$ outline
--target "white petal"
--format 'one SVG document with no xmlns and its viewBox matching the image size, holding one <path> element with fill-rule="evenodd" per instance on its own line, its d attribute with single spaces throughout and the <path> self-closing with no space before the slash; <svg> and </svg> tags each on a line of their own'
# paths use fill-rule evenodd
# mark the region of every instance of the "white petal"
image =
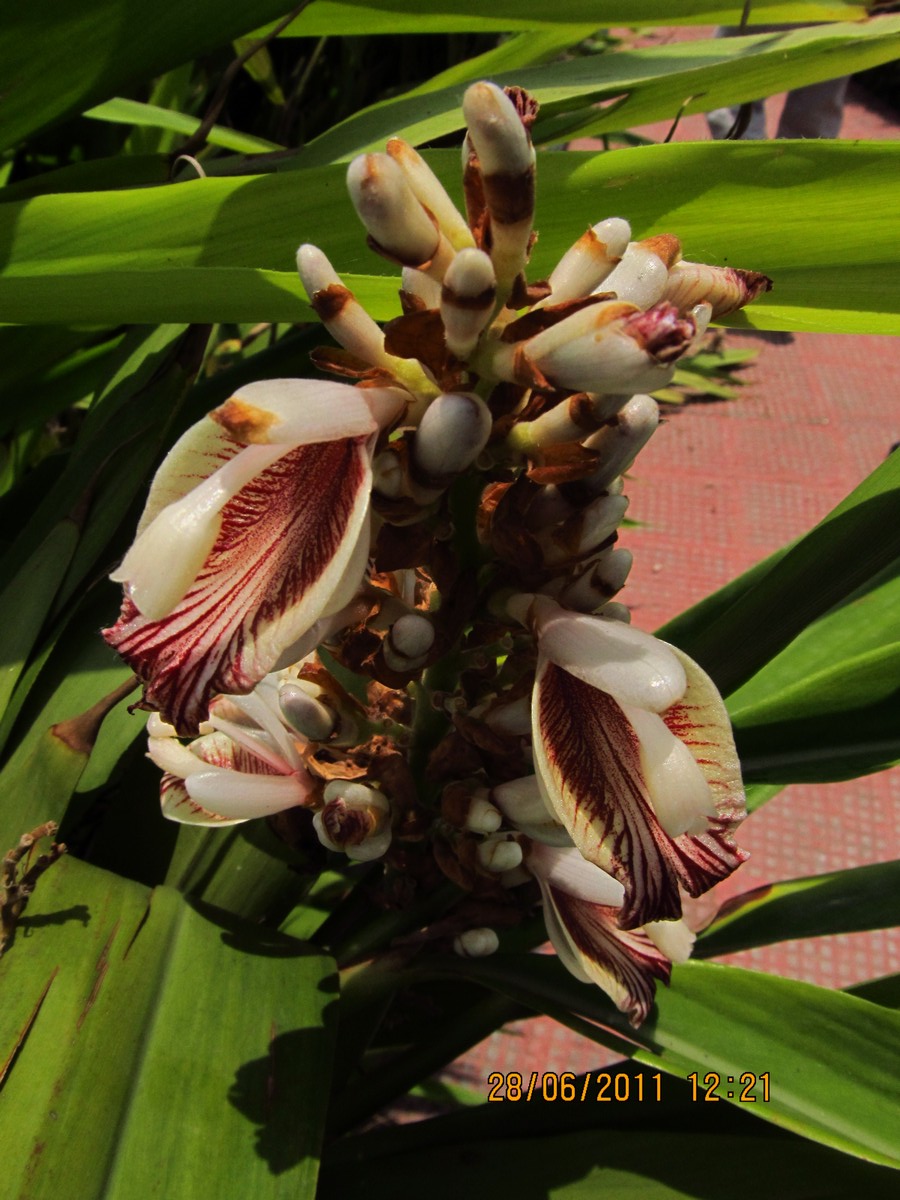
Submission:
<svg viewBox="0 0 900 1200">
<path fill-rule="evenodd" d="M 259 775 L 214 768 L 209 768 L 191 776 L 186 781 L 187 791 L 192 800 L 226 818 L 250 819 L 266 816 L 304 803 L 310 793 L 309 785 L 298 776 Z"/>
<path fill-rule="evenodd" d="M 547 598 L 539 597 L 535 602 L 541 656 L 561 667 L 576 678 L 613 696 L 616 700 L 660 713 L 681 698 L 687 685 L 684 667 L 667 646 L 650 635 L 622 623 L 588 615 L 568 612 Z"/>
<path fill-rule="evenodd" d="M 491 793 L 492 799 L 509 821 L 530 838 L 546 845 L 563 847 L 572 845 L 572 840 L 565 828 L 556 818 L 543 796 L 536 776 L 528 776 L 498 785 Z"/>
<path fill-rule="evenodd" d="M 173 737 L 149 737 L 147 755 L 161 770 L 183 779 L 198 772 L 206 771 L 210 768 L 187 747 Z"/>
<path fill-rule="evenodd" d="M 527 864 L 532 871 L 553 887 L 584 901 L 609 907 L 620 907 L 624 898 L 624 888 L 619 882 L 600 868 L 585 860 L 576 848 L 562 849 L 541 845 L 534 845 L 529 852 Z"/>
<path fill-rule="evenodd" d="M 160 620 L 171 612 L 183 598 L 199 574 L 220 533 L 222 508 L 244 486 L 285 453 L 286 447 L 247 447 L 180 499 L 166 506 L 138 536 L 119 568 L 109 576 L 115 582 L 124 582 L 129 597 L 143 616 L 150 620 Z"/>
<path fill-rule="evenodd" d="M 247 443 L 303 445 L 370 434 L 377 428 L 366 390 L 336 382 L 301 379 L 277 379 L 250 383 L 238 389 L 231 398 L 211 415 L 237 440 Z"/>
<path fill-rule="evenodd" d="M 685 833 L 696 835 L 706 832 L 709 821 L 717 816 L 713 796 L 708 783 L 690 751 L 668 728 L 662 718 L 655 713 L 623 703 L 623 711 L 639 739 L 641 768 L 654 811 L 665 832 L 673 838 Z"/>
<path fill-rule="evenodd" d="M 690 957 L 696 937 L 683 920 L 651 922 L 645 925 L 643 931 L 660 951 L 672 962 L 686 962 Z"/>
</svg>

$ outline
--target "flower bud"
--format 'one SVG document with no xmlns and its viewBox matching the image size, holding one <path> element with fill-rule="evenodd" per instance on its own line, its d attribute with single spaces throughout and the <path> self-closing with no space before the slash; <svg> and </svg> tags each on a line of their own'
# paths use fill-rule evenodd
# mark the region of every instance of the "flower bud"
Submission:
<svg viewBox="0 0 900 1200">
<path fill-rule="evenodd" d="M 756 299 L 761 294 L 772 289 L 772 280 L 760 272 L 681 261 L 670 270 L 663 298 L 674 305 L 683 313 L 690 311 L 697 303 L 708 302 L 712 307 L 712 317 L 715 319 L 733 312 Z"/>
<path fill-rule="evenodd" d="M 534 456 L 539 455 L 541 448 L 560 443 L 580 441 L 616 414 L 628 400 L 630 393 L 594 395 L 579 391 L 533 420 L 517 423 L 510 433 L 508 440 L 510 445 L 521 452 Z"/>
<path fill-rule="evenodd" d="M 444 393 L 436 398 L 428 407 L 415 434 L 412 457 L 415 471 L 423 483 L 441 487 L 446 485 L 454 475 L 466 469 L 478 456 L 486 444 L 491 431 L 492 423 L 490 412 L 483 400 L 475 394 L 463 393 Z"/>
<path fill-rule="evenodd" d="M 425 161 L 410 144 L 398 138 L 392 138 L 387 143 L 386 152 L 400 167 L 411 190 L 422 206 L 430 211 L 453 249 L 459 251 L 467 247 L 474 247 L 475 243 L 471 231 L 440 182 Z"/>
<path fill-rule="evenodd" d="M 619 300 L 631 302 L 644 310 L 658 302 L 664 295 L 668 279 L 670 261 L 674 262 L 680 250 L 680 243 L 669 235 L 630 244 L 624 254 L 621 261 L 602 283 L 603 292 L 614 292 Z"/>
<path fill-rule="evenodd" d="M 499 946 L 499 940 L 495 931 L 487 927 L 482 927 L 468 930 L 456 936 L 453 943 L 453 947 L 456 954 L 464 958 L 485 957 L 495 953 Z"/>
<path fill-rule="evenodd" d="M 518 841 L 511 839 L 506 835 L 496 835 L 488 838 L 477 846 L 477 858 L 482 868 L 492 873 L 501 873 L 519 866 L 523 858 L 522 849 Z"/>
<path fill-rule="evenodd" d="M 496 279 L 490 258 L 482 251 L 475 249 L 462 249 L 451 263 L 444 278 L 440 302 L 440 309 L 448 349 L 459 359 L 467 358 L 493 313 L 496 293 Z"/>
<path fill-rule="evenodd" d="M 456 781 L 445 786 L 441 798 L 441 814 L 444 820 L 456 828 L 479 834 L 494 834 L 502 825 L 502 816 L 499 810 L 489 801 L 487 789 L 479 787 L 474 790 L 464 782 Z"/>
<path fill-rule="evenodd" d="M 653 391 L 671 381 L 677 360 L 686 350 L 697 331 L 693 317 L 681 318 L 674 307 L 663 302 L 644 312 L 631 304 L 612 299 L 585 307 L 522 343 L 496 343 L 485 350 L 489 367 L 499 378 L 528 386 L 553 387 L 592 393 L 633 393 L 637 391 Z"/>
<path fill-rule="evenodd" d="M 393 358 L 384 351 L 384 333 L 346 287 L 323 252 L 313 245 L 304 244 L 297 250 L 297 269 L 312 306 L 330 334 L 344 348 L 365 362 L 390 368 Z"/>
<path fill-rule="evenodd" d="M 411 267 L 403 267 L 401 274 L 402 291 L 419 300 L 426 309 L 438 309 L 441 301 L 441 283 L 421 271 Z"/>
<path fill-rule="evenodd" d="M 629 223 L 621 218 L 610 218 L 594 225 L 566 252 L 549 277 L 550 296 L 534 307 L 542 307 L 575 299 L 590 294 L 604 281 L 625 253 L 631 234 Z"/>
<path fill-rule="evenodd" d="M 424 614 L 416 612 L 403 615 L 392 626 L 383 644 L 383 652 L 385 661 L 392 670 L 400 672 L 415 669 L 424 663 L 434 643 L 435 633 L 433 624 Z"/>
<path fill-rule="evenodd" d="M 559 591 L 557 598 L 564 607 L 577 611 L 590 613 L 605 605 L 624 585 L 632 565 L 633 557 L 628 549 L 610 548 L 603 552 L 581 573 Z"/>
<path fill-rule="evenodd" d="M 469 138 L 477 154 L 485 202 L 490 219 L 490 255 L 496 273 L 498 298 L 505 301 L 515 279 L 525 266 L 531 235 L 534 206 L 534 149 L 516 106 L 501 89 L 486 81 L 471 85 L 464 95 L 463 108 L 469 131 Z"/>
<path fill-rule="evenodd" d="M 336 714 L 313 693 L 322 693 L 316 685 L 293 679 L 283 681 L 279 688 L 278 699 L 280 712 L 291 727 L 310 741 L 322 742 L 328 739 L 334 731 L 336 723 Z"/>
<path fill-rule="evenodd" d="M 356 861 L 369 861 L 382 856 L 386 851 L 391 841 L 390 808 L 387 798 L 376 789 L 346 780 L 334 780 L 326 786 L 323 796 L 326 805 L 313 816 L 313 825 L 321 843 L 330 850 L 343 852 Z"/>
<path fill-rule="evenodd" d="M 531 695 L 524 695 L 511 702 L 496 704 L 486 711 L 483 720 L 492 730 L 503 735 L 515 737 L 521 737 L 529 735 L 531 731 Z"/>
<path fill-rule="evenodd" d="M 396 162 L 386 154 L 367 154 L 356 157 L 348 167 L 347 184 L 351 199 L 370 236 L 372 248 L 384 256 L 403 265 L 419 268 L 441 279 L 452 255 L 452 251 L 434 222 L 417 199 Z"/>
<path fill-rule="evenodd" d="M 508 821 L 530 838 L 551 846 L 568 846 L 572 844 L 571 839 L 564 827 L 551 811 L 541 793 L 537 777 L 532 775 L 506 782 L 495 787 L 490 795 Z"/>
<path fill-rule="evenodd" d="M 601 545 L 615 533 L 628 507 L 628 499 L 624 496 L 602 496 L 591 502 L 556 529 L 538 535 L 537 539 L 544 550 L 545 565 L 551 566 L 582 557 Z"/>
<path fill-rule="evenodd" d="M 613 480 L 625 473 L 632 465 L 637 455 L 658 427 L 659 409 L 655 400 L 649 395 L 639 394 L 630 398 L 612 420 L 583 442 L 585 447 L 601 455 L 601 466 L 584 481 L 591 492 L 596 493 L 606 490 Z"/>
</svg>

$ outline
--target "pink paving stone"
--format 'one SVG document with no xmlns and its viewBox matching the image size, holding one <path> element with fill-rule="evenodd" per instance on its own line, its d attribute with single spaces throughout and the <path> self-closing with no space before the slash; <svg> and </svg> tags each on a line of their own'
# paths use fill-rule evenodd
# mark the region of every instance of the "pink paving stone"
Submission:
<svg viewBox="0 0 900 1200">
<path fill-rule="evenodd" d="M 758 349 L 760 359 L 742 375 L 748 381 L 735 402 L 691 405 L 672 413 L 635 465 L 629 482 L 630 516 L 641 525 L 623 530 L 621 543 L 635 552 L 635 564 L 625 596 L 637 626 L 655 628 L 817 522 L 882 461 L 900 435 L 897 341 L 888 337 L 727 333 L 728 345 Z M 790 786 L 749 818 L 740 831 L 740 843 L 752 853 L 749 861 L 705 900 L 708 914 L 727 898 L 766 883 L 900 857 L 900 768 L 846 783 Z M 900 931 L 892 929 L 777 944 L 726 957 L 721 961 L 838 988 L 900 970 Z M 611 1063 L 615 1056 L 545 1017 L 513 1023 L 452 1064 L 451 1075 L 484 1092 L 489 1071 L 532 1073 L 590 1070 Z M 890 111 L 851 85 L 842 137 L 896 138 L 897 121 Z M 683 120 L 675 140 L 709 138 L 703 117 Z M 658 32 L 655 40 L 690 40 L 712 31 L 696 29 Z M 769 127 L 776 124 L 783 97 L 767 102 Z M 666 136 L 668 121 L 639 130 L 656 139 Z M 592 148 L 596 143 L 584 138 L 575 148 Z"/>
</svg>

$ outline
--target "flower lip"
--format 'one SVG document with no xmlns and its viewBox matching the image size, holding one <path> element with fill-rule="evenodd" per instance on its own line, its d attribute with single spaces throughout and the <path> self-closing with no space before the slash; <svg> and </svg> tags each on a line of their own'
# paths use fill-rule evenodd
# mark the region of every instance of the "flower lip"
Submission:
<svg viewBox="0 0 900 1200">
<path fill-rule="evenodd" d="M 682 697 L 688 683 L 684 667 L 668 646 L 649 635 L 622 623 L 584 614 L 569 612 L 548 598 L 540 596 L 533 601 L 531 608 L 541 656 L 581 680 L 621 701 L 661 713 Z"/>
</svg>

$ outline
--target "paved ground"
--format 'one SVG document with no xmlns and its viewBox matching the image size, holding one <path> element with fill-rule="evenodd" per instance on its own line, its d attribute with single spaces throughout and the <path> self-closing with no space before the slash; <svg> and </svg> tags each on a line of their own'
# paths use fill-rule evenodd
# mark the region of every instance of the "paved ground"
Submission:
<svg viewBox="0 0 900 1200">
<path fill-rule="evenodd" d="M 622 540 L 636 555 L 626 597 L 638 626 L 651 630 L 817 522 L 880 462 L 900 436 L 898 343 L 887 337 L 729 333 L 729 344 L 757 348 L 760 357 L 744 377 L 749 381 L 736 402 L 692 405 L 673 414 L 638 460 L 628 489 L 632 515 L 644 525 L 626 532 Z M 767 882 L 900 857 L 900 769 L 848 783 L 788 788 L 743 825 L 739 842 L 751 852 L 751 860 L 715 892 L 718 901 Z M 726 959 L 748 967 L 837 987 L 900 970 L 900 932 L 892 930 L 779 944 Z M 545 1019 L 522 1022 L 499 1032 L 455 1064 L 453 1074 L 482 1091 L 488 1071 L 584 1071 L 608 1062 L 600 1048 Z M 852 86 L 842 138 L 896 138 L 897 116 Z M 704 118 L 691 117 L 679 125 L 676 140 L 707 139 Z M 783 98 L 768 101 L 769 128 L 775 125 Z M 664 122 L 639 131 L 659 140 L 669 127 Z"/>
</svg>

